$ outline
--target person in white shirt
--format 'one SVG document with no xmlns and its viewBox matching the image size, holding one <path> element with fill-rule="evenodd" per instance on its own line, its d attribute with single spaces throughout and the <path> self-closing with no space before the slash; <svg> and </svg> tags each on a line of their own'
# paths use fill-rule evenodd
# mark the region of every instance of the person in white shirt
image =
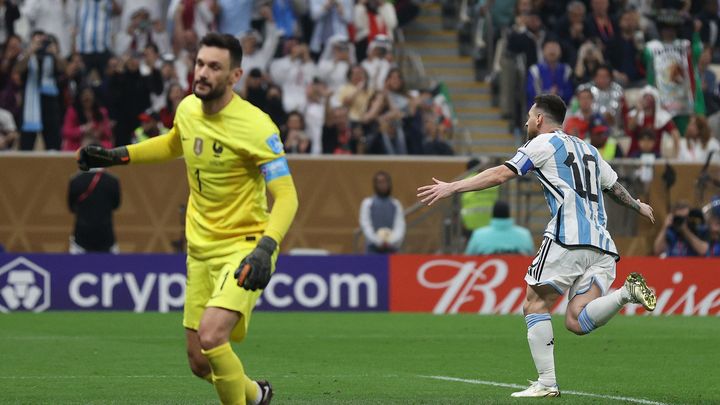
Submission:
<svg viewBox="0 0 720 405">
<path fill-rule="evenodd" d="M 338 34 L 330 38 L 319 60 L 318 69 L 319 74 L 327 83 L 329 88 L 332 92 L 336 92 L 337 90 L 348 82 L 348 72 L 355 63 L 355 53 L 352 45 L 346 36 Z"/>
<path fill-rule="evenodd" d="M 306 103 L 306 89 L 318 72 L 315 64 L 312 60 L 307 45 L 299 42 L 295 42 L 290 44 L 290 53 L 282 58 L 274 60 L 270 66 L 270 74 L 272 81 L 281 87 L 283 95 L 283 107 L 286 112 L 295 111 L 304 111 Z M 290 39 L 287 41 L 298 41 L 295 39 Z"/>
<path fill-rule="evenodd" d="M 348 32 L 347 25 L 353 22 L 353 0 L 309 0 L 310 16 L 315 24 L 310 42 L 310 50 L 317 55 L 322 51 L 323 47 L 332 36 L 338 34 L 348 36 Z"/>
<path fill-rule="evenodd" d="M 278 29 L 273 19 L 272 10 L 267 6 L 263 6 L 260 10 L 260 14 L 265 20 L 265 30 L 264 41 L 257 30 L 251 30 L 244 33 L 240 39 L 243 50 L 242 66 L 243 72 L 249 72 L 255 68 L 259 69 L 261 72 L 266 73 L 270 62 L 273 58 L 279 40 L 282 34 Z M 246 75 L 243 75 L 234 87 L 234 91 L 238 92 L 245 87 L 245 81 Z M 259 42 L 262 42 L 262 46 L 258 48 Z"/>
<path fill-rule="evenodd" d="M 392 44 L 388 37 L 383 35 L 379 35 L 368 45 L 368 58 L 362 62 L 362 66 L 368 74 L 369 80 L 368 80 L 370 88 L 377 90 L 383 90 L 387 76 L 392 66 L 391 60 L 392 58 Z"/>
<path fill-rule="evenodd" d="M 378 35 L 386 35 L 392 42 L 393 38 L 393 30 L 397 27 L 398 23 L 395 7 L 391 2 L 384 0 L 361 0 L 356 3 L 354 11 L 354 24 L 356 32 L 354 38 L 357 45 L 358 51 L 357 55 L 358 59 L 364 59 L 366 55 L 368 44 Z"/>
<path fill-rule="evenodd" d="M 305 131 L 311 142 L 310 154 L 322 154 L 322 131 L 327 115 L 326 110 L 327 100 L 329 92 L 325 83 L 319 78 L 314 78 L 312 83 L 307 87 L 307 101 L 304 110 Z"/>
<path fill-rule="evenodd" d="M 694 115 L 690 120 L 686 128 L 685 137 L 680 139 L 677 155 L 677 159 L 684 162 L 699 163 L 705 163 L 712 152 L 711 160 L 714 162 L 720 162 L 720 143 L 716 138 L 711 137 L 710 128 L 707 120 L 704 116 Z"/>
<path fill-rule="evenodd" d="M 366 252 L 373 254 L 383 254 L 394 253 L 400 250 L 405 235 L 406 229 L 403 206 L 397 199 L 392 197 L 392 181 L 388 172 L 380 171 L 374 175 L 373 180 L 374 195 L 363 200 L 360 209 L 359 220 L 366 242 Z"/>
<path fill-rule="evenodd" d="M 151 12 L 143 6 L 135 10 L 127 24 L 123 29 L 119 31 L 115 37 L 114 46 L 114 51 L 116 55 L 122 55 L 129 51 L 134 52 L 139 52 L 144 50 L 148 45 L 153 44 L 158 50 L 159 54 L 164 54 L 171 53 L 170 40 L 163 23 L 158 19 L 153 20 Z"/>
<path fill-rule="evenodd" d="M 197 1 L 193 3 L 192 18 L 192 26 L 184 26 L 183 17 L 185 4 L 180 0 L 172 0 L 168 8 L 168 18 L 172 15 L 172 23 L 168 23 L 168 27 L 172 27 L 173 33 L 173 43 L 182 44 L 189 42 L 196 44 L 199 38 L 203 37 L 212 30 L 219 9 L 215 3 L 211 1 L 203 0 Z M 188 31 L 192 31 L 195 35 L 189 35 Z"/>
<path fill-rule="evenodd" d="M 122 7 L 120 18 L 120 23 L 121 31 L 125 29 L 130 23 L 133 16 L 138 10 L 143 9 L 149 13 L 150 20 L 154 22 L 160 20 L 163 15 L 162 4 L 163 2 L 155 0 L 120 0 L 119 2 Z"/>
<path fill-rule="evenodd" d="M 55 36 L 58 40 L 60 55 L 64 58 L 68 57 L 72 51 L 72 34 L 71 30 L 74 26 L 76 9 L 77 6 L 75 0 L 26 0 L 21 8 L 21 16 L 25 17 L 29 24 L 30 32 L 40 30 Z"/>
</svg>

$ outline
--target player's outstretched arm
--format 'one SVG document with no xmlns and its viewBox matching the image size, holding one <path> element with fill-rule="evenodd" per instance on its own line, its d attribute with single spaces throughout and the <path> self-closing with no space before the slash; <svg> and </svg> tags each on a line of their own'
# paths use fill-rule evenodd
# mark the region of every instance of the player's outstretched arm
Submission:
<svg viewBox="0 0 720 405">
<path fill-rule="evenodd" d="M 171 129 L 167 134 L 155 137 L 143 142 L 137 144 L 107 149 L 97 145 L 89 145 L 82 148 L 77 151 L 76 156 L 78 166 L 81 170 L 86 171 L 92 168 L 115 166 L 116 165 L 125 165 L 131 163 L 153 163 L 167 161 L 182 155 L 182 148 L 178 134 L 175 129 Z"/>
<path fill-rule="evenodd" d="M 655 221 L 652 207 L 649 205 L 633 198 L 621 183 L 617 181 L 609 188 L 604 190 L 605 194 L 619 204 L 637 211 L 641 215 L 649 219 L 653 224 Z"/>
<path fill-rule="evenodd" d="M 501 165 L 486 170 L 472 177 L 457 181 L 448 183 L 432 178 L 435 184 L 423 186 L 418 188 L 417 196 L 424 203 L 431 205 L 437 200 L 451 196 L 455 193 L 482 190 L 499 185 L 513 178 L 517 177 L 517 173 L 513 171 L 505 165 Z"/>
<path fill-rule="evenodd" d="M 166 134 L 154 137 L 142 142 L 127 146 L 131 163 L 135 164 L 140 163 L 158 163 L 168 161 L 182 156 L 182 146 L 179 132 L 176 125 Z"/>
</svg>

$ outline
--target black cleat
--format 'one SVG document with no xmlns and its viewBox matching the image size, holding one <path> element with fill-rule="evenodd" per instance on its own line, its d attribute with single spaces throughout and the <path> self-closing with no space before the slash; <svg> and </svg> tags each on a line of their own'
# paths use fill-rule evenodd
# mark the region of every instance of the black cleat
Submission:
<svg viewBox="0 0 720 405">
<path fill-rule="evenodd" d="M 259 380 L 255 382 L 260 386 L 262 395 L 261 401 L 258 403 L 261 405 L 269 405 L 273 396 L 273 389 L 271 384 L 267 381 Z"/>
</svg>

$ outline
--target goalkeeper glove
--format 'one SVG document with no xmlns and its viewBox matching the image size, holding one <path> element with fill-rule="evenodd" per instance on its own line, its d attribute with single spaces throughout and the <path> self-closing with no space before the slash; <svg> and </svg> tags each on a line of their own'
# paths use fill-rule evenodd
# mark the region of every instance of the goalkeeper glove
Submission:
<svg viewBox="0 0 720 405">
<path fill-rule="evenodd" d="M 85 172 L 91 168 L 104 167 L 128 164 L 130 160 L 127 148 L 123 146 L 111 149 L 106 149 L 97 145 L 89 145 L 78 150 L 77 159 L 78 167 Z"/>
<path fill-rule="evenodd" d="M 264 289 L 270 281 L 272 264 L 271 257 L 277 247 L 277 242 L 268 236 L 263 236 L 253 251 L 241 261 L 239 268 L 235 271 L 234 276 L 237 280 L 237 284 L 247 290 L 255 291 L 259 289 Z"/>
</svg>

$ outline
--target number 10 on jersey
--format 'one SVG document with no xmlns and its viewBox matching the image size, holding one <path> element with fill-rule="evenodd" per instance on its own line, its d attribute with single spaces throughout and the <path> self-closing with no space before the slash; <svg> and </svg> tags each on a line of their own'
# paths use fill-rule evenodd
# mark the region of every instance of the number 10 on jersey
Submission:
<svg viewBox="0 0 720 405">
<path fill-rule="evenodd" d="M 571 168 L 575 186 L 576 193 L 582 198 L 587 198 L 591 201 L 595 202 L 599 201 L 597 186 L 597 178 L 596 174 L 597 168 L 597 160 L 592 154 L 585 154 L 582 158 L 582 164 L 584 171 L 584 186 L 581 174 L 581 168 L 573 153 L 569 152 L 564 164 Z M 593 165 L 592 170 L 590 166 L 591 162 Z"/>
</svg>

